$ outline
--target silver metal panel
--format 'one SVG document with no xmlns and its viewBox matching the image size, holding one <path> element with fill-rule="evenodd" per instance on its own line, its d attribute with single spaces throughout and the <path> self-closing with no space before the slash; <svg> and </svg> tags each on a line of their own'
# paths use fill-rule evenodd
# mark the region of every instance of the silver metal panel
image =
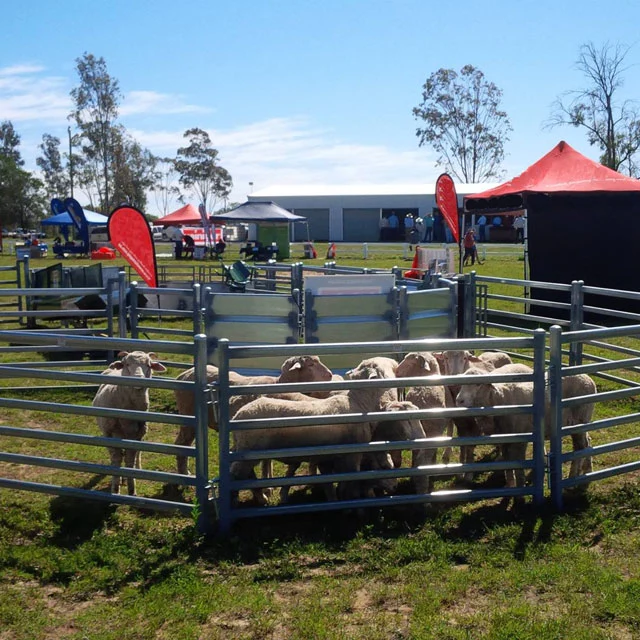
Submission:
<svg viewBox="0 0 640 640">
<path fill-rule="evenodd" d="M 417 317 L 409 320 L 406 325 L 408 334 L 407 339 L 433 338 L 440 337 L 453 337 L 451 334 L 451 320 L 447 313 L 444 315 L 437 315 L 429 317 Z"/>
<path fill-rule="evenodd" d="M 428 310 L 443 310 L 449 312 L 451 305 L 451 295 L 449 289 L 438 289 L 434 290 L 427 290 L 407 293 L 407 305 L 410 316 L 416 313 Z"/>
<path fill-rule="evenodd" d="M 382 316 L 386 313 L 390 313 L 392 309 L 388 295 L 382 295 L 344 296 L 318 296 L 313 298 L 313 305 L 312 309 L 316 314 L 319 319 L 323 317 L 366 316 Z"/>
<path fill-rule="evenodd" d="M 367 321 L 320 323 L 312 335 L 320 342 L 326 343 L 333 342 L 351 342 L 356 341 L 361 342 L 384 341 L 395 339 L 395 329 L 392 324 L 383 320 L 369 320 Z"/>
<path fill-rule="evenodd" d="M 207 312 L 207 316 L 251 316 L 255 317 L 276 316 L 287 318 L 291 312 L 297 310 L 291 297 L 285 295 L 263 294 L 255 295 L 244 293 L 236 294 L 226 293 L 213 295 Z"/>
</svg>

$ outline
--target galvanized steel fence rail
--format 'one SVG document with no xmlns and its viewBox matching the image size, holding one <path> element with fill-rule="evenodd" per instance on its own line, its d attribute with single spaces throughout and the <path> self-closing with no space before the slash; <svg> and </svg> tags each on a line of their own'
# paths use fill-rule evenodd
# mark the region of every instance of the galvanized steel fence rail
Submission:
<svg viewBox="0 0 640 640">
<path fill-rule="evenodd" d="M 204 531 L 210 529 L 212 522 L 212 505 L 209 492 L 208 434 L 207 421 L 206 336 L 196 335 L 193 342 L 156 341 L 64 335 L 57 333 L 0 331 L 0 340 L 6 342 L 19 341 L 42 349 L 63 343 L 66 349 L 141 350 L 189 356 L 195 364 L 195 381 L 187 382 L 158 378 L 145 379 L 111 376 L 107 379 L 98 373 L 43 369 L 39 363 L 0 366 L 0 378 L 8 379 L 44 380 L 90 386 L 106 383 L 114 385 L 192 391 L 195 395 L 195 416 L 181 416 L 153 411 L 145 412 L 97 407 L 46 400 L 30 400 L 8 396 L 11 392 L 5 387 L 0 388 L 0 407 L 58 415 L 71 414 L 94 419 L 98 416 L 193 427 L 196 435 L 196 447 L 186 447 L 154 442 L 107 438 L 91 434 L 97 430 L 96 426 L 89 427 L 86 433 L 66 433 L 61 431 L 19 427 L 6 424 L 0 425 L 0 434 L 7 443 L 29 439 L 44 442 L 57 442 L 92 447 L 112 447 L 195 458 L 196 476 L 187 476 L 164 471 L 117 467 L 88 460 L 61 458 L 4 451 L 0 455 L 0 462 L 16 465 L 32 466 L 82 474 L 115 475 L 142 480 L 195 487 L 196 504 L 144 496 L 115 495 L 73 484 L 63 484 L 27 481 L 9 474 L 6 467 L 0 481 L 0 487 L 80 498 L 85 498 L 159 510 L 174 510 L 187 514 L 194 513 L 194 507 L 199 515 L 198 526 Z M 47 398 L 54 397 L 56 386 L 50 386 Z"/>
<path fill-rule="evenodd" d="M 241 347 L 231 345 L 225 340 L 219 341 L 220 357 L 218 392 L 219 447 L 218 510 L 220 530 L 225 534 L 236 520 L 269 515 L 320 512 L 346 508 L 377 507 L 451 501 L 532 496 L 536 504 L 542 503 L 544 492 L 544 434 L 542 421 L 544 414 L 544 331 L 539 331 L 532 337 L 485 340 L 432 340 L 365 343 Z M 348 353 L 357 354 L 401 355 L 411 350 L 426 350 L 486 348 L 489 344 L 493 347 L 529 349 L 534 353 L 534 373 L 529 375 L 515 374 L 477 377 L 463 376 L 408 378 L 402 381 L 403 385 L 473 384 L 482 381 L 528 381 L 534 384 L 534 399 L 532 404 L 488 408 L 435 410 L 431 409 L 393 413 L 393 417 L 416 419 L 516 414 L 531 414 L 532 431 L 527 433 L 503 434 L 488 437 L 458 438 L 441 437 L 406 441 L 351 444 L 337 444 L 321 447 L 302 447 L 273 450 L 254 450 L 232 451 L 231 442 L 233 433 L 238 430 L 312 426 L 319 429 L 328 424 L 351 424 L 389 419 L 389 412 L 371 411 L 363 414 L 323 415 L 294 418 L 271 418 L 239 421 L 230 418 L 229 396 L 273 392 L 273 386 L 229 386 L 230 361 L 237 359 L 276 356 L 282 359 L 295 355 L 308 354 L 323 356 Z M 266 459 L 308 459 L 317 456 L 336 456 L 364 452 L 427 449 L 467 445 L 517 443 L 532 443 L 533 457 L 517 460 L 427 466 L 378 471 L 327 474 L 319 476 L 280 477 L 256 480 L 240 480 L 232 477 L 233 462 Z M 532 470 L 532 482 L 524 487 L 449 489 L 423 494 L 398 495 L 308 504 L 290 504 L 255 508 L 238 508 L 233 497 L 238 491 L 306 484 L 319 484 L 350 481 L 369 482 L 378 479 L 449 475 L 468 472 L 480 473 L 507 469 Z M 367 387 L 390 388 L 398 385 L 398 379 L 278 384 L 278 392 L 304 392 Z"/>
</svg>

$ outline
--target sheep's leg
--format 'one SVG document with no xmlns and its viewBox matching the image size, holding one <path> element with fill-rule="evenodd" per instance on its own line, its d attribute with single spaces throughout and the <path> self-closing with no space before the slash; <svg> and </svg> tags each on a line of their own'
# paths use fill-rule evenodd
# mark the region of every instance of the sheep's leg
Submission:
<svg viewBox="0 0 640 640">
<path fill-rule="evenodd" d="M 574 477 L 580 475 L 592 472 L 593 470 L 592 458 L 590 456 L 584 458 L 572 460 L 570 468 L 570 477 Z M 588 433 L 572 435 L 572 440 L 573 450 L 576 451 L 587 448 L 591 446 L 591 439 Z"/>
<path fill-rule="evenodd" d="M 110 462 L 111 466 L 120 468 L 122 465 L 123 453 L 122 449 L 111 447 L 108 448 L 110 456 Z M 120 475 L 113 475 L 111 482 L 111 493 L 115 494 L 119 494 L 120 488 Z"/>
<path fill-rule="evenodd" d="M 451 458 L 452 452 L 452 447 L 448 445 L 445 449 L 442 456 L 442 460 L 443 464 L 449 464 Z M 454 431 L 454 424 L 453 420 L 448 420 L 446 430 L 446 436 L 452 439 Z"/>
<path fill-rule="evenodd" d="M 261 477 L 264 479 L 269 478 L 273 478 L 273 461 L 269 459 L 261 461 Z M 268 496 L 272 495 L 272 488 L 268 487 L 263 489 L 264 494 Z"/>
<path fill-rule="evenodd" d="M 281 486 L 279 494 L 279 499 L 281 504 L 285 504 L 288 500 L 288 496 L 290 491 L 290 486 Z M 300 466 L 301 463 L 297 462 L 298 463 L 291 463 L 287 465 L 286 476 L 291 477 L 295 476 L 296 472 Z"/>
<path fill-rule="evenodd" d="M 175 439 L 174 444 L 184 446 L 192 446 L 195 440 L 195 429 L 189 426 L 180 426 L 176 439 Z M 186 456 L 176 456 L 177 473 L 183 475 L 189 475 L 188 466 L 188 461 Z"/>
<path fill-rule="evenodd" d="M 231 464 L 230 471 L 231 478 L 235 480 L 253 480 L 257 479 L 255 472 L 254 465 L 257 463 L 254 461 L 236 461 Z M 256 489 L 252 491 L 254 500 L 261 506 L 266 506 L 268 499 L 260 489 Z M 232 496 L 232 501 L 237 502 L 238 497 L 237 492 L 234 492 Z"/>
<path fill-rule="evenodd" d="M 359 471 L 361 466 L 362 454 L 350 454 L 341 456 L 334 460 L 333 469 L 335 473 L 347 473 L 355 471 Z M 346 481 L 338 484 L 337 493 L 338 499 L 345 500 L 359 498 L 359 483 L 354 481 Z"/>
<path fill-rule="evenodd" d="M 140 451 L 132 449 L 125 449 L 124 454 L 125 466 L 133 469 L 140 468 Z M 133 477 L 127 477 L 127 486 L 129 495 L 136 495 L 136 479 Z"/>
<path fill-rule="evenodd" d="M 337 492 L 333 483 L 327 483 L 323 485 L 325 493 L 326 498 L 328 502 L 335 501 L 339 498 L 338 497 Z M 328 462 L 318 462 L 317 465 L 320 474 L 330 474 L 334 472 L 335 468 L 333 464 Z"/>
</svg>

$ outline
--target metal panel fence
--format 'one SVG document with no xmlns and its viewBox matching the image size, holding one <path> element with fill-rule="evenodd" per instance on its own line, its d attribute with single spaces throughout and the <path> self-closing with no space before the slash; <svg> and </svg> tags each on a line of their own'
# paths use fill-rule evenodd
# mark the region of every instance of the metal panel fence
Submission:
<svg viewBox="0 0 640 640">
<path fill-rule="evenodd" d="M 220 340 L 220 364 L 218 388 L 219 408 L 219 447 L 218 510 L 220 531 L 227 532 L 235 520 L 270 515 L 315 512 L 358 507 L 374 507 L 532 495 L 536 503 L 542 502 L 544 489 L 544 454 L 542 418 L 544 414 L 544 331 L 539 331 L 533 337 L 486 340 L 431 340 L 394 342 L 245 347 L 232 345 L 226 340 Z M 372 406 L 362 411 L 333 415 L 305 413 L 304 417 L 272 417 L 258 416 L 252 420 L 230 419 L 229 396 L 272 392 L 274 387 L 265 385 L 229 386 L 230 361 L 238 359 L 252 359 L 267 356 L 285 358 L 295 355 L 314 354 L 326 359 L 333 354 L 351 354 L 361 357 L 371 354 L 400 355 L 412 350 L 428 350 L 485 348 L 489 343 L 494 347 L 529 349 L 535 364 L 534 373 L 493 376 L 453 376 L 403 379 L 403 385 L 469 384 L 487 381 L 503 382 L 519 380 L 532 382 L 534 390 L 532 404 L 484 408 L 429 409 L 393 412 L 393 418 L 418 419 L 496 415 L 529 414 L 532 427 L 531 432 L 460 438 L 442 437 L 384 442 L 332 440 L 327 437 L 324 446 L 296 446 L 295 430 L 311 426 L 315 429 L 331 429 L 330 425 L 368 423 L 389 419 L 390 414 Z M 239 508 L 235 496 L 239 491 L 278 487 L 352 482 L 371 483 L 379 479 L 441 477 L 459 473 L 480 473 L 507 469 L 532 470 L 531 482 L 523 486 L 494 488 L 478 487 L 460 489 L 450 488 L 434 491 L 313 503 L 280 504 L 275 506 Z M 533 444 L 533 457 L 461 464 L 434 464 L 375 471 L 360 471 L 358 467 L 339 473 L 339 461 L 348 456 L 403 450 L 419 451 L 450 446 L 512 444 Z M 305 460 L 331 461 L 328 472 L 320 476 L 310 475 L 256 479 L 251 469 L 262 459 L 274 459 L 286 462 Z M 349 390 L 396 387 L 398 379 L 377 379 L 278 385 L 278 392 Z M 260 430 L 256 444 L 231 451 L 232 433 L 249 430 Z M 259 443 L 279 440 L 269 436 L 269 431 L 285 428 L 290 436 L 290 447 L 261 447 Z M 312 406 L 320 407 L 323 401 Z"/>
<path fill-rule="evenodd" d="M 5 422 L 0 428 L 3 445 L 0 455 L 0 487 L 102 501 L 161 510 L 175 510 L 188 514 L 193 512 L 194 504 L 164 498 L 162 490 L 156 495 L 145 487 L 143 496 L 115 495 L 94 489 L 96 477 L 106 474 L 137 479 L 144 482 L 175 484 L 195 487 L 200 526 L 203 531 L 211 525 L 211 504 L 209 496 L 206 359 L 206 339 L 204 335 L 195 336 L 194 342 L 183 343 L 65 335 L 57 333 L 0 331 L 0 341 L 9 343 L 17 341 L 44 350 L 58 346 L 63 342 L 66 350 L 154 350 L 159 353 L 180 354 L 195 362 L 195 381 L 187 382 L 159 378 L 145 379 L 109 375 L 107 383 L 127 387 L 143 387 L 152 390 L 187 390 L 195 393 L 196 411 L 194 416 L 182 416 L 154 411 L 144 412 L 130 410 L 92 407 L 87 404 L 97 385 L 105 383 L 105 377 L 98 372 L 69 371 L 63 362 L 54 369 L 44 367 L 42 362 L 15 363 L 0 365 L 0 379 L 12 381 L 25 378 L 30 384 L 28 388 L 34 389 L 33 381 L 45 381 L 48 386 L 39 388 L 38 400 L 25 399 L 16 394 L 17 387 L 0 386 L 0 405 L 5 411 Z M 162 463 L 155 470 L 113 466 L 100 462 L 105 456 L 97 451 L 103 447 L 115 447 L 127 450 L 144 451 L 154 456 L 188 456 L 196 459 L 196 476 L 186 476 L 167 471 Z M 99 436 L 94 422 L 98 416 L 153 423 L 152 435 L 144 442 Z M 163 425 L 194 427 L 196 435 L 196 448 L 168 444 L 161 441 Z M 39 427 L 35 416 L 29 427 L 12 426 L 16 411 L 29 412 L 36 416 L 44 413 L 43 427 Z M 22 445 L 25 440 L 46 443 L 45 454 L 27 453 Z M 56 402 L 56 396 L 70 384 L 74 387 L 74 401 Z M 69 415 L 86 418 L 65 423 L 67 431 L 50 427 L 52 415 L 58 425 Z M 52 470 L 48 473 L 27 474 L 25 470 L 38 468 Z"/>
</svg>

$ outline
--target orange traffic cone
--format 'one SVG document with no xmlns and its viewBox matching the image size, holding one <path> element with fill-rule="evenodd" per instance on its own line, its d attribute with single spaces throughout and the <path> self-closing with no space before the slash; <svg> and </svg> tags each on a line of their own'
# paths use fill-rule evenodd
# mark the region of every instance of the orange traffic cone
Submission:
<svg viewBox="0 0 640 640">
<path fill-rule="evenodd" d="M 328 248 L 327 251 L 326 258 L 329 259 L 335 259 L 336 257 L 336 245 L 335 243 L 331 243 Z"/>
<path fill-rule="evenodd" d="M 413 258 L 412 265 L 410 270 L 405 271 L 404 277 L 409 278 L 414 278 L 419 279 L 423 276 L 419 268 L 419 264 L 418 247 L 416 247 L 415 253 Z"/>
</svg>

